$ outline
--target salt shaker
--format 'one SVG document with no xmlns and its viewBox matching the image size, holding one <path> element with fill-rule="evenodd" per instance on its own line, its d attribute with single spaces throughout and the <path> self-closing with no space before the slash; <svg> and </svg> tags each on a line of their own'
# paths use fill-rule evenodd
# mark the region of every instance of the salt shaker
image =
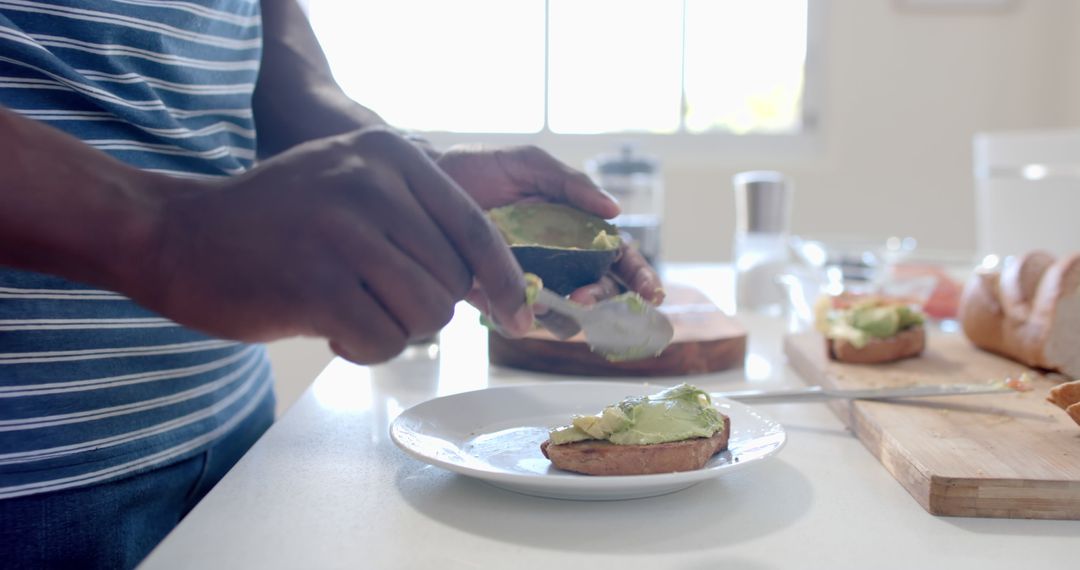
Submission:
<svg viewBox="0 0 1080 570">
<path fill-rule="evenodd" d="M 776 279 L 787 269 L 789 259 L 788 240 L 792 186 L 782 173 L 772 171 L 748 171 L 738 173 L 733 177 L 736 217 L 734 241 L 734 264 L 736 272 L 736 309 L 779 314 L 785 305 L 785 296 Z"/>
<path fill-rule="evenodd" d="M 595 183 L 616 198 L 619 202 L 622 213 L 612 221 L 621 231 L 629 235 L 635 245 L 651 265 L 656 266 L 660 258 L 660 232 L 663 215 L 663 184 L 659 161 L 652 157 L 639 153 L 633 144 L 624 144 L 618 153 L 602 155 L 586 162 L 586 170 Z"/>
</svg>

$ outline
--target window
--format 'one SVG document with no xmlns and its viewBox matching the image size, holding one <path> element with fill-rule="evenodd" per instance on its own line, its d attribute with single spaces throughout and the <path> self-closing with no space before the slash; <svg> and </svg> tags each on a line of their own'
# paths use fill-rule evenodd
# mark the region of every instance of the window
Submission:
<svg viewBox="0 0 1080 570">
<path fill-rule="evenodd" d="M 335 77 L 349 94 L 397 126 L 413 130 L 473 133 L 518 133 L 591 134 L 614 133 L 683 134 L 725 133 L 744 134 L 796 134 L 808 127 L 805 80 L 809 0 L 427 0 L 308 0 L 309 17 L 330 61 Z"/>
</svg>

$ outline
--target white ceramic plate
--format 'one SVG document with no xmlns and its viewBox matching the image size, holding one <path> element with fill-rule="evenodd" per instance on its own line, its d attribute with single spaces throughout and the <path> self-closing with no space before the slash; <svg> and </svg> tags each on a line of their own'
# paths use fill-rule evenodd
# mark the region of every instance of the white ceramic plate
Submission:
<svg viewBox="0 0 1080 570">
<path fill-rule="evenodd" d="M 646 497 L 670 493 L 734 470 L 750 466 L 777 453 L 785 445 L 786 435 L 781 425 L 746 405 L 726 399 L 715 399 L 714 403 L 720 411 L 731 418 L 732 431 L 728 450 L 714 456 L 702 470 L 676 473 L 626 476 L 588 476 L 555 469 L 539 450 L 551 427 L 568 423 L 573 414 L 592 414 L 628 396 L 656 393 L 664 386 L 609 382 L 564 382 L 491 388 L 433 399 L 406 410 L 390 426 L 391 439 L 405 452 L 421 461 L 485 481 L 508 490 L 535 496 L 582 500 L 610 500 Z"/>
</svg>

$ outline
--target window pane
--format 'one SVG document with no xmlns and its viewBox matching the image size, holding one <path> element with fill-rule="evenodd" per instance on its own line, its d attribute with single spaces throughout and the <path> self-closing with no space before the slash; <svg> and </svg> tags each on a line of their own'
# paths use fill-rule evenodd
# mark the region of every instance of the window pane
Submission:
<svg viewBox="0 0 1080 570">
<path fill-rule="evenodd" d="M 327 55 L 336 78 L 348 95 L 376 112 L 393 125 L 407 129 L 470 132 L 538 132 L 543 128 L 544 0 L 459 0 L 452 2 L 433 0 L 308 0 L 311 23 Z"/>
<path fill-rule="evenodd" d="M 563 133 L 593 133 L 619 131 L 675 132 L 680 124 L 682 3 L 670 0 L 550 0 L 549 124 L 552 131 Z"/>
<path fill-rule="evenodd" d="M 687 102 L 686 126 L 689 131 L 726 130 L 736 132 L 795 132 L 801 127 L 801 106 L 806 50 L 807 0 L 687 0 L 686 57 L 685 86 Z"/>
</svg>

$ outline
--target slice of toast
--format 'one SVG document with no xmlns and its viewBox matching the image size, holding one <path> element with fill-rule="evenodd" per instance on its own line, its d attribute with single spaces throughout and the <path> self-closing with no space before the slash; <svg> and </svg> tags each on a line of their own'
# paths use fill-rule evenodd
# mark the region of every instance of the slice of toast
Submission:
<svg viewBox="0 0 1080 570">
<path fill-rule="evenodd" d="M 887 338 L 872 338 L 862 347 L 857 347 L 844 339 L 826 339 L 828 354 L 832 359 L 843 362 L 861 364 L 873 364 L 890 362 L 919 355 L 924 350 L 926 342 L 925 330 L 923 326 L 914 326 Z"/>
<path fill-rule="evenodd" d="M 1047 400 L 1063 409 L 1078 424 L 1080 424 L 1080 380 L 1073 381 L 1061 384 L 1052 388 Z"/>
<path fill-rule="evenodd" d="M 617 445 L 607 441 L 589 440 L 552 446 L 549 440 L 541 444 L 541 451 L 557 468 L 590 475 L 633 475 L 667 473 L 702 469 L 712 456 L 727 448 L 730 434 L 730 418 L 724 416 L 722 429 L 709 438 L 702 437 L 673 442 L 643 445 Z"/>
</svg>

